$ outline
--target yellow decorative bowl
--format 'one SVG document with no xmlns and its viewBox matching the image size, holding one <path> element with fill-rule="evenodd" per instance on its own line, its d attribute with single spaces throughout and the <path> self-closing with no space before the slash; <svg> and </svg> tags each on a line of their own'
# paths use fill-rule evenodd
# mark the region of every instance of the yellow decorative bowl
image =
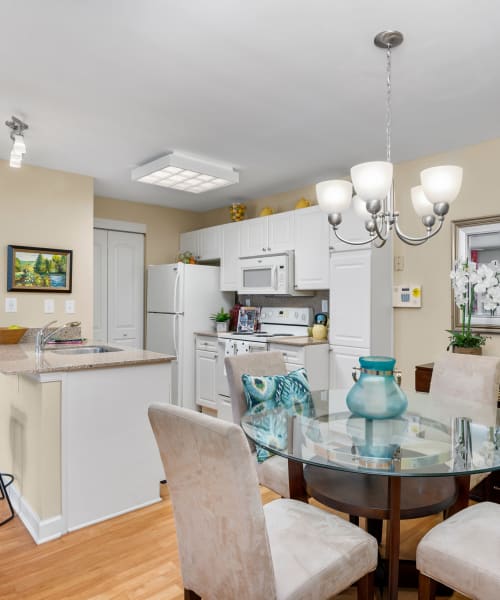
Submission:
<svg viewBox="0 0 500 600">
<path fill-rule="evenodd" d="M 246 210 L 246 205 L 239 203 L 234 203 L 229 207 L 230 213 L 230 217 L 233 222 L 240 221 L 244 219 Z"/>
<path fill-rule="evenodd" d="M 303 197 L 299 199 L 295 206 L 295 209 L 305 208 L 310 206 L 311 205 L 310 201 Z"/>
<path fill-rule="evenodd" d="M 21 339 L 28 329 L 23 327 L 12 328 L 10 327 L 0 327 L 0 344 L 17 344 Z"/>
</svg>

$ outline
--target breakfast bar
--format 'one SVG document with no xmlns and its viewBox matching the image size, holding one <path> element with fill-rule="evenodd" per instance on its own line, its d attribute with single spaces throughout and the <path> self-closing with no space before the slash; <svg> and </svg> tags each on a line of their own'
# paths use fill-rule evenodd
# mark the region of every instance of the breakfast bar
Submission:
<svg viewBox="0 0 500 600">
<path fill-rule="evenodd" d="M 45 350 L 39 355 L 30 344 L 0 345 L 0 462 L 3 470 L 13 474 L 15 479 L 9 490 L 16 512 L 37 543 L 48 541 L 65 533 L 159 501 L 159 482 L 165 478 L 159 455 L 150 428 L 146 413 L 150 403 L 170 403 L 171 362 L 173 357 L 153 352 L 120 347 L 76 346 Z"/>
</svg>

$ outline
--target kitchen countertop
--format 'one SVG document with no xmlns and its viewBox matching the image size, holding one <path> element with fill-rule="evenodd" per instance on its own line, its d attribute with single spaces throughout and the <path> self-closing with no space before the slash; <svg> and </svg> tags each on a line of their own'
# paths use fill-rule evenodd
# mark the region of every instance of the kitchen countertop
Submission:
<svg viewBox="0 0 500 600">
<path fill-rule="evenodd" d="M 328 344 L 328 340 L 327 338 L 320 340 L 318 340 L 312 337 L 302 336 L 283 336 L 281 337 L 277 336 L 268 338 L 268 343 L 276 343 L 300 347 L 311 345 L 315 345 Z M 215 331 L 198 331 L 194 334 L 201 336 L 218 337 L 217 332 Z"/>
<path fill-rule="evenodd" d="M 270 338 L 270 343 L 276 343 L 280 344 L 300 347 L 312 345 L 317 345 L 328 344 L 328 340 L 327 338 L 319 340 L 312 337 L 302 336 L 291 336 L 277 337 L 279 336 Z"/>
<path fill-rule="evenodd" d="M 33 344 L 2 344 L 0 348 L 0 373 L 8 375 L 37 374 L 54 372 L 116 367 L 169 362 L 175 359 L 175 357 L 145 350 L 121 347 L 121 351 L 115 352 L 94 353 L 86 354 L 63 354 L 52 351 L 52 347 L 45 349 L 40 357 L 36 357 Z M 78 348 L 88 345 L 103 345 L 120 348 L 117 344 L 89 344 L 65 345 L 60 349 Z"/>
</svg>

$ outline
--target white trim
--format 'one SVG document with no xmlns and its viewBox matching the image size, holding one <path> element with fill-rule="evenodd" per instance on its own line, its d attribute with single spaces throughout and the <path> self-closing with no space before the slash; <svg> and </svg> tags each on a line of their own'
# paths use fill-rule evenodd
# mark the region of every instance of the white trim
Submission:
<svg viewBox="0 0 500 600">
<path fill-rule="evenodd" d="M 25 499 L 21 495 L 15 483 L 8 489 L 9 496 L 17 516 L 22 522 L 32 537 L 36 544 L 41 544 L 59 538 L 65 531 L 62 514 L 50 518 L 42 520 Z"/>
<path fill-rule="evenodd" d="M 135 223 L 126 221 L 103 219 L 99 218 L 94 218 L 94 228 L 101 229 L 111 230 L 135 233 L 146 234 L 147 230 L 146 224 L 139 223 Z"/>
</svg>

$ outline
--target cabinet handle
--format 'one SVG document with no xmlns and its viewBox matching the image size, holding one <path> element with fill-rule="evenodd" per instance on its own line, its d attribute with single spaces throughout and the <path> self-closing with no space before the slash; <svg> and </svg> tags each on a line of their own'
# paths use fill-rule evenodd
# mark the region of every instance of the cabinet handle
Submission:
<svg viewBox="0 0 500 600">
<path fill-rule="evenodd" d="M 269 247 L 266 249 L 269 251 L 271 251 L 271 248 Z"/>
<path fill-rule="evenodd" d="M 265 246 L 264 248 L 263 246 L 262 251 L 264 251 L 265 253 L 266 249 Z"/>
</svg>

